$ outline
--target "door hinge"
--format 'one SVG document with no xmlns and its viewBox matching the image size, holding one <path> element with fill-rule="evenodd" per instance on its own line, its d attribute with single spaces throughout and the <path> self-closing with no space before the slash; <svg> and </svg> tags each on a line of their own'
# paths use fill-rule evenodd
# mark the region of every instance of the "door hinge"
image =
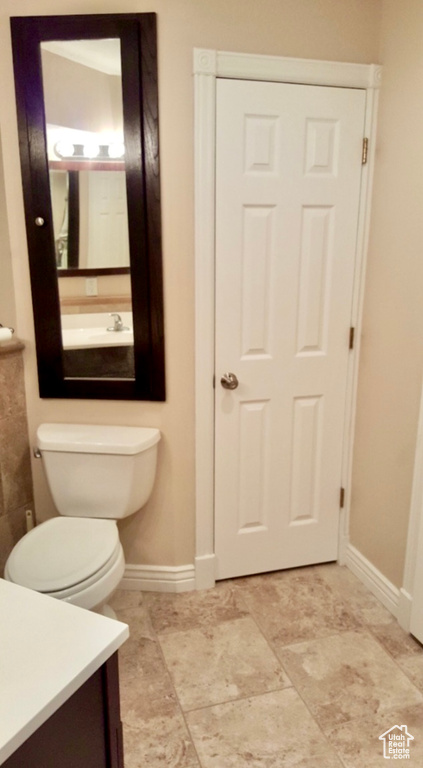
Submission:
<svg viewBox="0 0 423 768">
<path fill-rule="evenodd" d="M 368 152 L 368 145 L 369 141 L 367 137 L 363 138 L 362 153 L 362 165 L 367 164 Z"/>
<path fill-rule="evenodd" d="M 342 487 L 341 486 L 340 493 L 340 507 L 341 509 L 344 507 L 345 495 L 345 489 Z"/>
<path fill-rule="evenodd" d="M 212 385 L 214 390 L 215 388 L 216 381 L 216 377 L 214 374 L 213 376 L 213 380 Z"/>
<path fill-rule="evenodd" d="M 349 350 L 352 350 L 354 347 L 354 341 L 355 329 L 354 327 L 350 327 L 349 340 Z"/>
</svg>

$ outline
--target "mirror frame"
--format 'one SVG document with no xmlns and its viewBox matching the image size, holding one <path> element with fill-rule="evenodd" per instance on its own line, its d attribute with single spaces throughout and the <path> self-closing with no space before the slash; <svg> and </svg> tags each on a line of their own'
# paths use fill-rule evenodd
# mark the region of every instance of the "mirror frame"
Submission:
<svg viewBox="0 0 423 768">
<path fill-rule="evenodd" d="M 164 329 L 158 129 L 157 50 L 156 14 L 152 13 L 133 14 L 21 17 L 11 17 L 12 42 L 21 164 L 35 331 L 40 397 L 47 398 L 165 400 Z M 40 43 L 45 41 L 119 38 L 121 46 L 123 106 L 131 282 L 134 338 L 135 379 L 65 378 L 63 371 L 58 273 L 56 268 L 47 151 Z M 45 221 L 43 226 L 35 226 L 37 216 Z"/>
</svg>

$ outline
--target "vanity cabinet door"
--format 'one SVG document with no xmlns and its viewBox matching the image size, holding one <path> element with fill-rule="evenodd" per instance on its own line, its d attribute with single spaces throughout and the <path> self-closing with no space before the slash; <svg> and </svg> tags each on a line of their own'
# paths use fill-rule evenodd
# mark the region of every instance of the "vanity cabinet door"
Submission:
<svg viewBox="0 0 423 768">
<path fill-rule="evenodd" d="M 4 763 L 2 768 L 65 768 L 123 768 L 123 745 L 120 715 L 117 652 L 101 667 Z"/>
</svg>

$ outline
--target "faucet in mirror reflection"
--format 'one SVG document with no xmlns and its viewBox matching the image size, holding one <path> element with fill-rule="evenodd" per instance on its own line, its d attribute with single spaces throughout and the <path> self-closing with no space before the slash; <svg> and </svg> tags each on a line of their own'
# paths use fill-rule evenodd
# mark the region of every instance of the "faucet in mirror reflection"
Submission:
<svg viewBox="0 0 423 768">
<path fill-rule="evenodd" d="M 119 313 L 110 313 L 109 316 L 114 318 L 114 326 L 107 327 L 107 331 L 112 332 L 121 332 L 128 331 L 131 329 L 127 326 L 125 326 Z"/>
</svg>

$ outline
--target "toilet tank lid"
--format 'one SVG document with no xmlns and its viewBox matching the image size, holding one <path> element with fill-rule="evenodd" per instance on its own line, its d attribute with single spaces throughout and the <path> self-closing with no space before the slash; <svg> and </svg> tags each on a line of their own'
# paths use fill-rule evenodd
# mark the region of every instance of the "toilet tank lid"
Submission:
<svg viewBox="0 0 423 768">
<path fill-rule="evenodd" d="M 160 431 L 154 428 L 123 426 L 89 425 L 58 423 L 46 423 L 39 426 L 37 432 L 38 447 L 43 451 L 61 451 L 83 453 L 123 454 L 127 455 L 140 453 L 154 445 L 161 439 Z"/>
</svg>

